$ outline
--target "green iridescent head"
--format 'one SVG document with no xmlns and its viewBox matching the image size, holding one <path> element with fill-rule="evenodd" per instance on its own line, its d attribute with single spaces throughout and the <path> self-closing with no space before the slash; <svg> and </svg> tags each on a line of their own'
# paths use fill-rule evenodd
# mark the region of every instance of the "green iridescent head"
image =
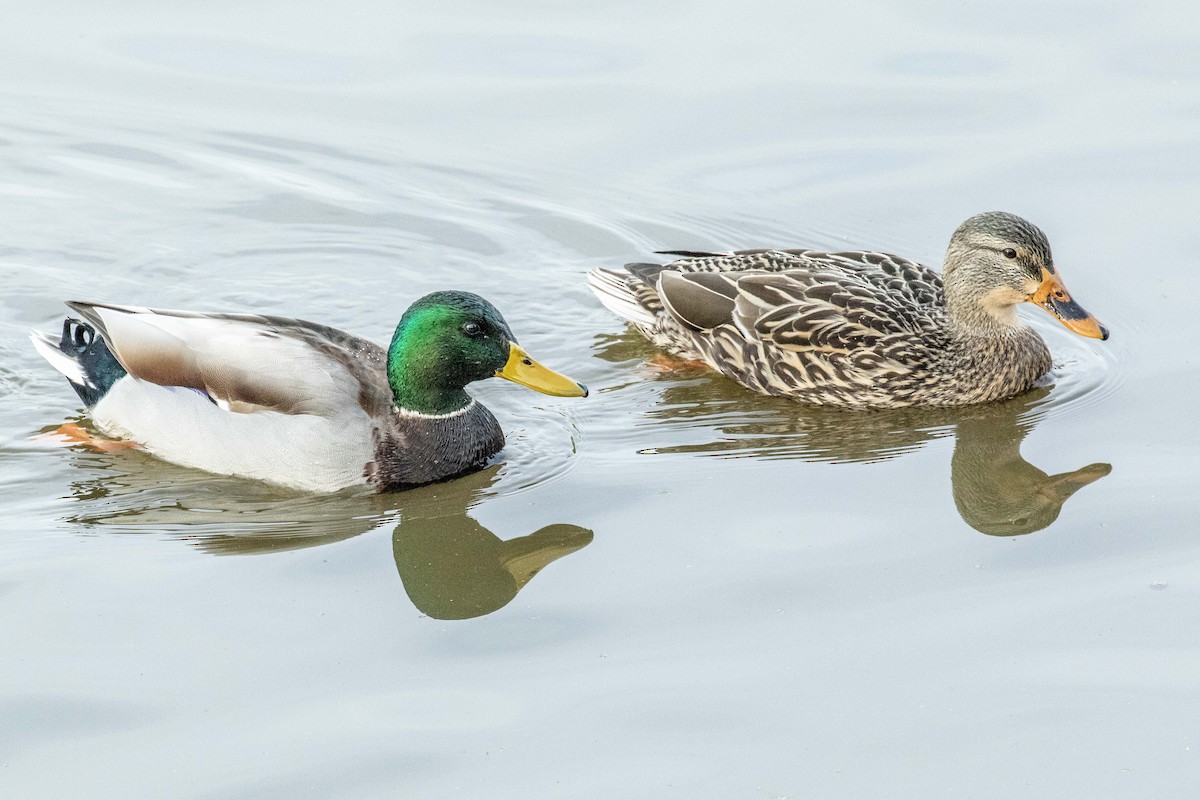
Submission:
<svg viewBox="0 0 1200 800">
<path fill-rule="evenodd" d="M 458 291 L 443 291 L 429 294 L 413 303 L 401 318 L 389 347 L 387 365 L 388 378 L 397 407 L 426 415 L 450 414 L 472 402 L 464 387 L 469 383 L 491 377 L 504 377 L 548 394 L 563 396 L 587 396 L 585 387 L 534 362 L 516 342 L 510 328 L 498 310 L 488 301 L 473 293 Z"/>
</svg>

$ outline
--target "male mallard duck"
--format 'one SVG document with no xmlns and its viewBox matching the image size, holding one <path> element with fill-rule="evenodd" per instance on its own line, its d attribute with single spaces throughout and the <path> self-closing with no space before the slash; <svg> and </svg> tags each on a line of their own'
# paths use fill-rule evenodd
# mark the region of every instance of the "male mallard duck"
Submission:
<svg viewBox="0 0 1200 800">
<path fill-rule="evenodd" d="M 633 324 L 653 342 L 684 358 L 697 359 L 749 389 L 817 404 L 856 408 L 965 405 L 1002 399 L 1028 390 L 1053 367 L 1049 350 L 1038 334 L 1020 322 L 1015 306 L 1028 300 L 1044 307 L 1074 333 L 1107 340 L 1108 330 L 1071 299 L 1053 265 L 1049 243 L 1040 229 L 1018 216 L 992 211 L 969 218 L 951 236 L 942 277 L 926 266 L 889 254 L 873 252 L 828 253 L 809 250 L 751 250 L 727 253 L 666 252 L 683 257 L 668 264 L 629 264 L 627 273 L 598 269 L 588 273 L 589 284 L 604 305 Z"/>
<path fill-rule="evenodd" d="M 165 460 L 222 474 L 252 478 L 308 491 L 332 491 L 363 483 L 385 492 L 432 482 L 477 469 L 505 443 L 496 417 L 465 391 L 466 384 L 495 375 L 554 396 L 587 396 L 586 387 L 533 361 L 517 343 L 502 315 L 486 300 L 469 292 L 436 292 L 414 302 L 400 320 L 388 350 L 340 330 L 295 319 L 267 316 L 167 311 L 78 302 L 67 303 L 86 320 L 66 319 L 61 339 L 36 332 L 31 338 L 38 351 L 69 380 L 103 432 L 133 441 Z"/>
</svg>

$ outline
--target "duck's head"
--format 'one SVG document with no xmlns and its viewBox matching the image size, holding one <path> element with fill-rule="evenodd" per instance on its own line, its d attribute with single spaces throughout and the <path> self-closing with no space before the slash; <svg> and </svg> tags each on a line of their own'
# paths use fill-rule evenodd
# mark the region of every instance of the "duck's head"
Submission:
<svg viewBox="0 0 1200 800">
<path fill-rule="evenodd" d="M 1022 302 L 1031 302 L 1044 308 L 1069 329 L 1083 336 L 1105 340 L 1109 335 L 1108 329 L 1072 299 L 1055 268 L 1047 238 L 1038 227 L 1018 216 L 1003 212 L 988 212 L 968 218 L 953 234 L 947 252 L 944 270 L 946 301 L 952 315 L 960 319 L 1012 325 L 1017 325 L 1015 307 Z"/>
<path fill-rule="evenodd" d="M 504 318 L 492 304 L 476 294 L 460 291 L 441 291 L 421 297 L 409 307 L 398 324 L 389 349 L 387 367 L 389 382 L 398 406 L 409 411 L 432 415 L 452 413 L 471 401 L 464 389 L 468 383 L 492 377 L 500 377 L 553 396 L 580 397 L 588 395 L 585 386 L 534 361 L 517 342 Z"/>
</svg>

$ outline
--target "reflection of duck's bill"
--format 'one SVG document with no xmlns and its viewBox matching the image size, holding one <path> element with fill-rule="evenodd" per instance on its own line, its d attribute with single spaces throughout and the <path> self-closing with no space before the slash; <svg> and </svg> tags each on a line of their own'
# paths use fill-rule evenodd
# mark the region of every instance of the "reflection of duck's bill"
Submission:
<svg viewBox="0 0 1200 800">
<path fill-rule="evenodd" d="M 548 395 L 564 397 L 586 397 L 588 393 L 587 387 L 566 376 L 549 369 L 532 359 L 520 345 L 511 341 L 509 357 L 504 367 L 495 372 L 495 376 L 506 379 Z"/>
<path fill-rule="evenodd" d="M 519 588 L 524 586 L 529 580 L 548 564 L 584 547 L 592 541 L 593 533 L 589 530 L 570 525 L 557 524 L 548 526 L 528 535 L 503 542 L 501 566 L 512 575 Z"/>
<path fill-rule="evenodd" d="M 1111 465 L 1103 463 L 1095 463 L 1073 471 L 1050 476 L 1045 484 L 1038 491 L 1061 504 L 1081 488 L 1106 476 L 1111 473 L 1112 469 Z"/>
<path fill-rule="evenodd" d="M 1043 307 L 1059 320 L 1065 327 L 1082 336 L 1106 340 L 1109 336 L 1109 330 L 1072 299 L 1057 273 L 1053 273 L 1043 267 L 1042 280 L 1035 291 L 1029 295 L 1029 301 Z"/>
</svg>

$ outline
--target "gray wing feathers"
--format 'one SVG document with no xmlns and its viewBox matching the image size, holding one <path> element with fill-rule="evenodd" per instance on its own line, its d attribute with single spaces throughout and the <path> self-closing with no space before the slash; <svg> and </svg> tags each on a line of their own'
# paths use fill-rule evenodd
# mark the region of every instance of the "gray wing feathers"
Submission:
<svg viewBox="0 0 1200 800">
<path fill-rule="evenodd" d="M 829 272 L 817 273 L 797 271 L 744 277 L 737 282 L 739 293 L 735 314 L 739 328 L 753 332 L 756 337 L 788 350 L 848 353 L 868 347 L 876 347 L 887 338 L 921 332 L 924 328 L 919 315 L 894 302 L 885 302 L 874 287 L 860 282 L 848 281 L 846 275 Z"/>
<path fill-rule="evenodd" d="M 907 361 L 906 341 L 935 329 L 945 313 L 941 277 L 927 266 L 893 255 L 866 251 L 832 253 L 806 249 L 759 249 L 724 253 L 678 252 L 682 257 L 665 265 L 628 264 L 625 274 L 605 272 L 610 282 L 619 285 L 622 299 L 659 320 L 656 331 L 689 352 L 695 349 L 684 342 L 687 337 L 704 335 L 730 323 L 746 342 L 755 342 L 814 359 L 845 358 L 854 367 L 872 371 Z"/>
<path fill-rule="evenodd" d="M 750 249 L 727 254 L 705 254 L 693 253 L 664 267 L 679 272 L 717 272 L 740 271 L 779 272 L 797 270 L 820 272 L 834 272 L 852 276 L 888 292 L 891 296 L 904 296 L 919 305 L 941 305 L 943 301 L 941 276 L 929 267 L 893 254 L 868 251 L 827 252 L 809 249 Z"/>
<path fill-rule="evenodd" d="M 736 277 L 727 274 L 711 273 L 684 274 L 679 272 L 669 270 L 659 273 L 657 287 L 658 294 L 666 310 L 681 323 L 695 330 L 707 330 L 731 322 L 738 291 Z"/>
<path fill-rule="evenodd" d="M 67 304 L 97 327 L 122 365 L 135 377 L 161 385 L 198 389 L 240 411 L 269 410 L 291 414 L 333 415 L 359 405 L 368 413 L 391 406 L 385 371 L 385 354 L 377 345 L 326 326 L 285 318 L 249 315 L 203 314 L 74 302 Z"/>
</svg>

